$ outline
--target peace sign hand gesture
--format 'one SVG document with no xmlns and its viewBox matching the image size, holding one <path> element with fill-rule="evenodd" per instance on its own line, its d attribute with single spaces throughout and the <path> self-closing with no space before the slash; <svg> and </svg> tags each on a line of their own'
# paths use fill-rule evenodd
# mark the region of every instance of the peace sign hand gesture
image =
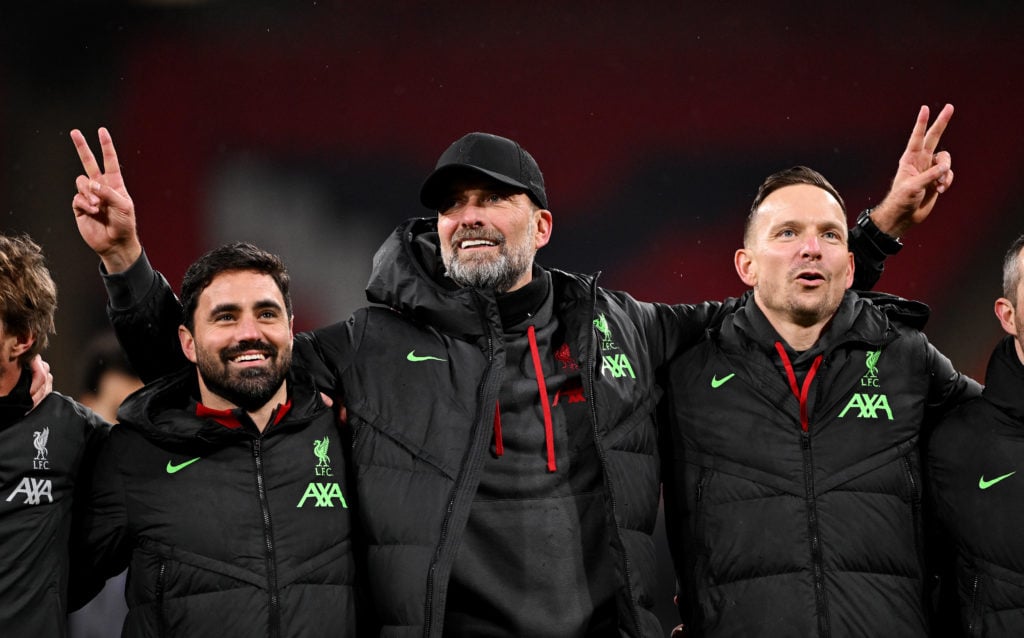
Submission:
<svg viewBox="0 0 1024 638">
<path fill-rule="evenodd" d="M 880 230 L 894 237 L 900 237 L 911 227 L 923 222 L 931 213 L 939 194 L 946 192 L 953 182 L 950 153 L 946 151 L 935 152 L 954 110 L 952 104 L 946 104 L 929 128 L 929 110 L 927 106 L 921 107 L 907 146 L 900 158 L 896 174 L 889 192 L 880 204 L 871 212 L 871 219 Z"/>
<path fill-rule="evenodd" d="M 101 127 L 98 132 L 103 162 L 102 171 L 81 131 L 74 129 L 70 134 L 86 174 L 76 177 L 77 192 L 72 201 L 72 206 L 79 231 L 83 239 L 100 257 L 108 273 L 122 272 L 132 265 L 141 254 L 142 248 L 137 233 L 134 205 L 124 183 L 112 139 L 107 129 Z"/>
</svg>

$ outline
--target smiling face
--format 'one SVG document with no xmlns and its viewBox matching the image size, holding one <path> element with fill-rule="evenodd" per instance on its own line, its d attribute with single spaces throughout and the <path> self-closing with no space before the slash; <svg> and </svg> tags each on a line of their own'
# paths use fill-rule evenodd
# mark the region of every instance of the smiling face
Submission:
<svg viewBox="0 0 1024 638">
<path fill-rule="evenodd" d="M 846 289 L 853 283 L 853 255 L 848 251 L 846 221 L 841 206 L 833 196 L 821 188 L 808 184 L 796 184 L 779 188 L 766 197 L 755 211 L 744 247 L 736 253 L 735 264 L 741 279 L 754 289 L 755 301 L 772 323 L 781 322 L 806 327 L 824 324 L 835 313 Z"/>
<path fill-rule="evenodd" d="M 285 377 L 290 366 L 292 349 L 292 325 L 281 290 L 270 275 L 248 270 L 226 271 L 215 276 L 199 295 L 191 330 L 181 325 L 179 332 L 182 348 L 187 358 L 197 365 L 202 402 L 208 407 L 219 409 L 242 408 L 249 412 L 254 412 L 272 401 L 276 405 L 286 400 Z"/>
<path fill-rule="evenodd" d="M 492 289 L 501 292 L 516 290 L 531 281 L 533 260 L 537 250 L 549 241 L 553 216 L 549 211 L 537 208 L 525 193 L 493 181 L 473 180 L 455 183 L 438 213 L 438 229 L 442 258 L 448 274 L 458 285 Z"/>
</svg>

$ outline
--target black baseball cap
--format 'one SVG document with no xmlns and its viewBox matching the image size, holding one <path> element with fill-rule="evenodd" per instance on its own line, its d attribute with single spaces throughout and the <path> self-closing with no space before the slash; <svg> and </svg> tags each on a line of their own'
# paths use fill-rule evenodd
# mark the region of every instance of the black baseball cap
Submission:
<svg viewBox="0 0 1024 638">
<path fill-rule="evenodd" d="M 468 172 L 486 176 L 503 184 L 523 189 L 533 202 L 542 208 L 547 208 L 547 200 L 542 173 L 531 155 L 513 140 L 487 133 L 474 132 L 466 135 L 453 143 L 439 158 L 434 170 L 423 183 L 420 194 L 421 203 L 428 208 L 436 210 L 442 205 L 443 199 L 449 195 L 452 181 Z"/>
</svg>

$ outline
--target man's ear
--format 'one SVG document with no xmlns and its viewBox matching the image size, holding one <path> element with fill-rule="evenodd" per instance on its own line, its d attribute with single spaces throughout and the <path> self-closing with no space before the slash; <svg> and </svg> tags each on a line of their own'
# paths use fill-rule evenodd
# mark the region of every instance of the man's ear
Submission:
<svg viewBox="0 0 1024 638">
<path fill-rule="evenodd" d="M 540 209 L 536 211 L 535 224 L 535 248 L 538 249 L 546 245 L 550 240 L 553 227 L 553 215 L 548 209 Z"/>
<path fill-rule="evenodd" d="M 16 360 L 29 351 L 35 343 L 35 336 L 29 331 L 22 335 L 13 335 L 14 339 L 14 344 L 12 345 L 11 356 L 12 361 Z"/>
<path fill-rule="evenodd" d="M 744 284 L 751 288 L 757 287 L 757 273 L 756 264 L 747 248 L 742 248 L 737 250 L 734 256 L 734 263 L 737 273 Z"/>
<path fill-rule="evenodd" d="M 187 359 L 193 363 L 197 363 L 197 361 L 194 338 L 188 329 L 183 325 L 179 325 L 178 332 L 179 339 L 182 350 Z"/>
<path fill-rule="evenodd" d="M 1022 336 L 1017 334 L 1015 318 L 1015 306 L 1009 299 L 1002 297 L 995 301 L 994 307 L 994 311 L 1004 331 L 1009 334 L 1019 338 Z"/>
</svg>

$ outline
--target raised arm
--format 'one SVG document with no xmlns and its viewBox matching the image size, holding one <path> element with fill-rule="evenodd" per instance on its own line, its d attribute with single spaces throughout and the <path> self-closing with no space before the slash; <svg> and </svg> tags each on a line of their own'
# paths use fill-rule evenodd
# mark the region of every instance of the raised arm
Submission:
<svg viewBox="0 0 1024 638">
<path fill-rule="evenodd" d="M 929 110 L 926 105 L 921 107 L 906 147 L 898 162 L 897 171 L 889 191 L 880 204 L 874 208 L 862 212 L 850 234 L 850 250 L 854 253 L 856 266 L 853 287 L 858 290 L 870 290 L 881 276 L 886 258 L 896 254 L 903 247 L 898 239 L 910 228 L 923 222 L 930 214 L 940 194 L 946 192 L 952 184 L 951 154 L 946 151 L 935 152 L 953 112 L 953 105 L 946 104 L 929 128 Z"/>
<path fill-rule="evenodd" d="M 81 132 L 76 129 L 70 133 L 85 173 L 75 178 L 77 191 L 71 203 L 82 239 L 101 258 L 104 283 L 109 294 L 108 315 L 123 349 L 142 380 L 149 381 L 187 365 L 177 337 L 177 328 L 181 321 L 181 307 L 165 279 L 151 267 L 143 252 L 137 232 L 134 204 L 124 182 L 111 136 L 104 127 L 98 131 L 103 162 L 102 170 Z"/>
<path fill-rule="evenodd" d="M 80 234 L 85 241 L 100 257 L 107 272 L 112 274 L 126 271 L 141 256 L 142 248 L 136 230 L 134 205 L 123 180 L 117 155 L 109 131 L 101 127 L 98 131 L 103 161 L 102 171 L 81 131 L 74 129 L 70 134 L 86 174 L 76 177 L 77 192 L 73 199 L 72 206 Z"/>
<path fill-rule="evenodd" d="M 927 106 L 921 106 L 907 145 L 899 160 L 896 173 L 889 191 L 880 204 L 871 211 L 870 217 L 879 230 L 893 237 L 900 237 L 912 227 L 925 221 L 932 211 L 939 195 L 947 191 L 952 184 L 954 175 L 951 166 L 951 154 L 947 151 L 937 151 L 937 147 L 954 111 L 952 104 L 946 104 L 932 124 L 928 126 L 930 112 Z"/>
</svg>

